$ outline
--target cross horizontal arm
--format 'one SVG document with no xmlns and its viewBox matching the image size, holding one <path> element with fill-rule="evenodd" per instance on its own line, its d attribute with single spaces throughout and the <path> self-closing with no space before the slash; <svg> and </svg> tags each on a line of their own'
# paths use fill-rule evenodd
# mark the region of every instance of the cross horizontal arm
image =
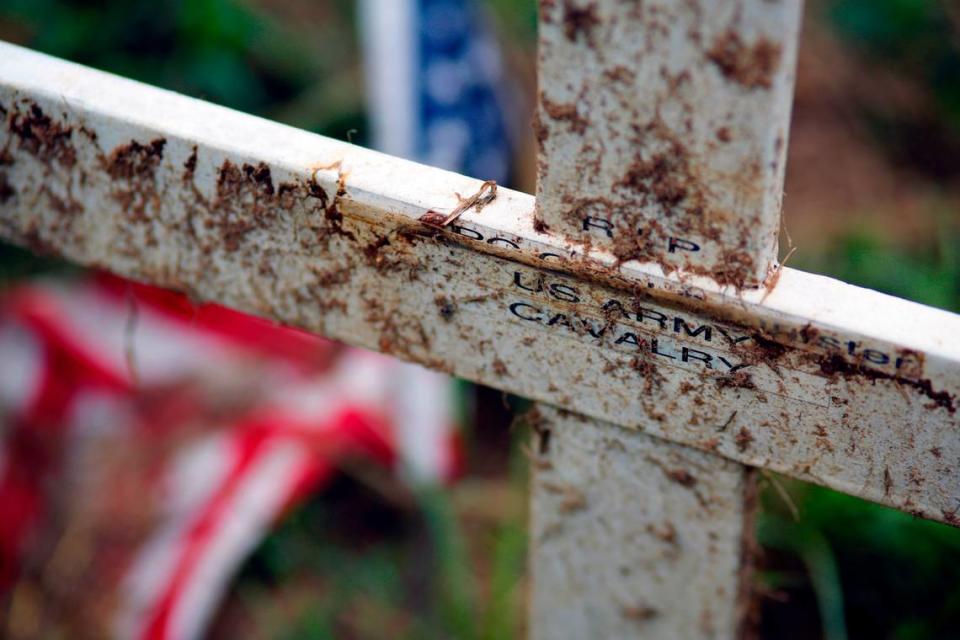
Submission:
<svg viewBox="0 0 960 640">
<path fill-rule="evenodd" d="M 477 180 L 407 162 L 7 45 L 0 45 L 0 233 L 16 243 L 238 308 L 629 427 L 643 426 L 648 433 L 946 521 L 956 522 L 960 487 L 955 466 L 960 456 L 960 430 L 956 413 L 960 383 L 959 317 L 811 274 L 783 268 L 775 290 L 734 293 L 703 279 L 666 273 L 656 264 L 617 263 L 613 255 L 534 229 L 533 197 L 501 188 L 494 195 Z M 462 201 L 478 194 L 474 205 L 445 227 L 438 226 Z"/>
</svg>

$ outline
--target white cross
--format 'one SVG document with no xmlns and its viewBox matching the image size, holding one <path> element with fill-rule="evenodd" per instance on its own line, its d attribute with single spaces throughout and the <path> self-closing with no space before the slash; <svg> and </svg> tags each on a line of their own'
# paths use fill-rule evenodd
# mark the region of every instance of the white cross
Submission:
<svg viewBox="0 0 960 640">
<path fill-rule="evenodd" d="M 0 45 L 0 236 L 26 246 L 290 323 L 344 342 L 377 350 L 541 401 L 532 509 L 533 637 L 732 637 L 740 624 L 752 482 L 744 465 L 769 469 L 942 521 L 956 523 L 960 506 L 958 403 L 960 395 L 960 317 L 776 264 L 776 236 L 800 1 L 715 3 L 543 0 L 541 13 L 540 128 L 543 145 L 537 206 L 531 196 L 345 144 L 7 45 Z"/>
</svg>

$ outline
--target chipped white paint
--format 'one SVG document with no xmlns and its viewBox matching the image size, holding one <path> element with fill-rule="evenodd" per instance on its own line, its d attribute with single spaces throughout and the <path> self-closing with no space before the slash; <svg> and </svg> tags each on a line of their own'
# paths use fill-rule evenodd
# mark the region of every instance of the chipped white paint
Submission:
<svg viewBox="0 0 960 640">
<path fill-rule="evenodd" d="M 642 257 L 692 273 L 700 273 L 737 286 L 758 287 L 775 267 L 786 147 L 802 0 L 729 0 L 725 2 L 658 0 L 559 0 L 541 3 L 539 64 L 538 135 L 543 149 L 539 161 L 538 214 L 554 233 L 583 237 L 623 258 Z"/>
<path fill-rule="evenodd" d="M 377 349 L 552 404 L 908 510 L 924 517 L 953 522 L 960 500 L 960 430 L 955 412 L 960 386 L 960 320 L 958 316 L 786 268 L 767 298 L 757 291 L 737 296 L 703 278 L 665 276 L 657 265 L 632 263 L 615 270 L 612 256 L 569 240 L 533 231 L 533 197 L 504 189 L 481 212 L 469 211 L 444 232 L 417 222 L 428 209 L 446 213 L 482 182 L 393 158 L 9 46 L 0 44 L 0 104 L 5 110 L 0 146 L 5 152 L 0 178 L 7 187 L 0 208 L 0 235 L 22 244 L 269 317 L 357 345 Z M 36 140 L 30 117 L 34 106 L 67 134 Z M 162 140 L 162 157 L 150 156 L 151 144 Z"/>
<path fill-rule="evenodd" d="M 662 639 L 735 638 L 741 628 L 743 593 L 749 589 L 749 544 L 755 495 L 753 477 L 739 464 L 602 422 L 541 406 L 534 443 L 530 553 L 532 578 L 531 609 L 531 637 L 537 640 L 644 637 Z"/>
</svg>

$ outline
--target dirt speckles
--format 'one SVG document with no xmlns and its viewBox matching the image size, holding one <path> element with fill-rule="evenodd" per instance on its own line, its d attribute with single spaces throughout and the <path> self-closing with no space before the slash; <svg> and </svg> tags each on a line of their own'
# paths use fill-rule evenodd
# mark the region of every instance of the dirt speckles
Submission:
<svg viewBox="0 0 960 640">
<path fill-rule="evenodd" d="M 9 180 L 5 172 L 0 172 L 0 204 L 4 204 L 15 197 L 16 193 Z"/>
<path fill-rule="evenodd" d="M 374 241 L 367 244 L 363 247 L 363 251 L 367 264 L 373 266 L 381 271 L 389 262 L 384 254 L 381 250 L 390 245 L 390 239 L 385 235 L 377 237 Z"/>
<path fill-rule="evenodd" d="M 656 365 L 645 358 L 635 357 L 630 360 L 630 367 L 640 375 L 644 381 L 644 394 L 649 395 L 663 385 L 665 378 L 657 369 Z"/>
<path fill-rule="evenodd" d="M 192 150 L 190 155 L 184 163 L 184 172 L 183 176 L 184 180 L 190 180 L 192 179 L 196 169 L 198 156 L 198 149 L 197 145 L 193 145 Z"/>
<path fill-rule="evenodd" d="M 561 484 L 546 482 L 542 484 L 544 489 L 550 493 L 559 495 L 560 499 L 559 509 L 561 513 L 571 513 L 585 509 L 587 506 L 586 496 L 577 487 L 567 484 Z"/>
<path fill-rule="evenodd" d="M 19 147 L 46 163 L 55 162 L 67 169 L 72 168 L 76 162 L 76 153 L 71 139 L 73 128 L 53 120 L 36 104 L 30 104 L 25 112 L 14 111 L 8 122 L 8 129 L 18 140 Z"/>
<path fill-rule="evenodd" d="M 752 45 L 745 44 L 737 32 L 730 30 L 716 38 L 711 48 L 706 54 L 707 59 L 716 65 L 727 79 L 749 89 L 770 89 L 776 71 L 780 64 L 782 50 L 781 46 L 762 37 Z"/>
<path fill-rule="evenodd" d="M 675 147 L 668 152 L 655 154 L 646 160 L 638 160 L 629 166 L 623 177 L 615 186 L 650 195 L 666 209 L 674 207 L 686 198 L 688 193 L 689 172 L 686 165 L 685 157 L 680 148 Z"/>
<path fill-rule="evenodd" d="M 571 131 L 575 134 L 583 136 L 591 122 L 579 113 L 576 104 L 570 103 L 560 103 L 554 102 L 549 99 L 541 92 L 540 97 L 540 101 L 542 112 L 546 114 L 552 120 L 566 123 Z M 538 139 L 543 140 L 546 135 L 542 126 L 537 125 L 537 129 Z"/>
<path fill-rule="evenodd" d="M 697 483 L 697 479 L 688 471 L 684 469 L 664 469 L 664 472 L 668 479 L 686 488 L 693 488 Z"/>
<path fill-rule="evenodd" d="M 532 226 L 535 231 L 539 233 L 549 233 L 549 227 L 543 220 L 538 217 L 534 217 Z"/>
<path fill-rule="evenodd" d="M 239 166 L 226 159 L 219 168 L 216 185 L 216 198 L 208 205 L 209 212 L 204 224 L 209 229 L 215 228 L 219 230 L 223 246 L 229 252 L 236 251 L 248 233 L 276 218 L 278 211 L 277 201 L 269 167 L 263 163 L 253 165 L 245 163 Z"/>
<path fill-rule="evenodd" d="M 751 446 L 755 439 L 751 432 L 746 427 L 742 427 L 737 433 L 735 437 L 734 442 L 737 448 L 741 453 L 746 451 Z"/>
<path fill-rule="evenodd" d="M 442 319 L 449 322 L 453 319 L 456 313 L 457 309 L 456 303 L 443 296 L 439 296 L 435 298 L 434 302 Z"/>
<path fill-rule="evenodd" d="M 562 19 L 564 34 L 570 42 L 576 42 L 578 37 L 582 35 L 585 41 L 592 45 L 593 29 L 601 23 L 597 13 L 596 2 L 581 4 L 572 0 L 565 0 Z"/>
<path fill-rule="evenodd" d="M 604 78 L 613 82 L 617 82 L 625 84 L 629 86 L 636 80 L 636 72 L 628 67 L 621 65 L 620 65 L 604 70 L 603 74 Z"/>
<path fill-rule="evenodd" d="M 163 159 L 166 141 L 163 137 L 144 143 L 134 140 L 116 147 L 106 156 L 100 158 L 100 164 L 111 180 L 111 196 L 123 209 L 128 220 L 135 223 L 145 222 L 150 219 L 150 212 L 158 210 L 161 205 L 156 178 L 156 173 Z M 148 237 L 148 243 L 156 242 L 152 232 Z"/>
<path fill-rule="evenodd" d="M 754 334 L 751 338 L 752 345 L 755 350 L 759 351 L 763 360 L 774 363 L 781 358 L 786 355 L 789 350 L 787 346 L 760 334 Z"/>
<path fill-rule="evenodd" d="M 557 0 L 540 0 L 539 5 L 539 19 L 541 23 L 548 24 L 553 22 L 553 12 L 555 9 Z"/>
<path fill-rule="evenodd" d="M 841 378 L 848 379 L 855 379 L 859 378 L 874 382 L 888 380 L 912 389 L 931 400 L 927 408 L 943 408 L 953 415 L 956 411 L 956 398 L 948 392 L 943 390 L 934 390 L 930 379 L 923 379 L 915 380 L 850 363 L 838 355 L 821 358 L 819 365 L 821 373 L 834 381 Z"/>
<path fill-rule="evenodd" d="M 656 608 L 641 604 L 635 604 L 633 605 L 625 605 L 621 607 L 621 614 L 628 619 L 639 622 L 645 622 L 657 617 L 660 613 Z"/>
<path fill-rule="evenodd" d="M 274 187 L 270 168 L 265 163 L 261 162 L 255 166 L 248 164 L 243 164 L 243 170 L 247 179 L 257 184 L 266 195 L 274 195 Z"/>
<path fill-rule="evenodd" d="M 163 152 L 167 141 L 163 138 L 157 138 L 145 144 L 135 141 L 116 147 L 104 161 L 104 166 L 109 176 L 115 180 L 119 179 L 130 180 L 137 178 L 146 178 L 152 180 L 155 173 L 163 158 Z"/>
<path fill-rule="evenodd" d="M 447 216 L 445 214 L 432 210 L 428 210 L 418 218 L 419 222 L 434 227 L 442 227 Z"/>
<path fill-rule="evenodd" d="M 678 535 L 675 527 L 671 522 L 667 521 L 660 525 L 649 524 L 646 528 L 647 532 L 667 544 L 674 545 L 678 543 Z"/>
<path fill-rule="evenodd" d="M 307 184 L 307 192 L 310 197 L 320 200 L 322 206 L 326 207 L 329 201 L 328 195 L 325 189 L 320 185 L 315 176 L 311 176 L 311 177 Z"/>
<path fill-rule="evenodd" d="M 738 371 L 729 375 L 718 376 L 715 380 L 715 384 L 718 389 L 745 389 L 754 390 L 757 388 L 753 380 L 751 375 L 743 371 Z"/>
<path fill-rule="evenodd" d="M 225 160 L 219 169 L 216 189 L 218 198 L 223 201 L 259 194 L 268 195 L 274 195 L 274 190 L 269 167 L 262 162 L 255 166 L 245 163 L 239 166 L 229 160 Z"/>
<path fill-rule="evenodd" d="M 732 284 L 738 288 L 744 288 L 752 278 L 754 270 L 754 260 L 750 253 L 741 249 L 734 249 L 723 252 L 712 274 L 717 282 L 723 284 Z"/>
</svg>

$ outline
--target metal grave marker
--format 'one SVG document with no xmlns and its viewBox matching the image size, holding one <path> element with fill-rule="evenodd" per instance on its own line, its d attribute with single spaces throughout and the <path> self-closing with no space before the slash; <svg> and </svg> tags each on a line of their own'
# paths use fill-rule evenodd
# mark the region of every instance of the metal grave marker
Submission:
<svg viewBox="0 0 960 640">
<path fill-rule="evenodd" d="M 649 634 L 653 637 L 733 637 L 741 621 L 753 488 L 747 466 L 769 469 L 954 525 L 960 512 L 960 417 L 960 317 L 776 264 L 776 239 L 799 1 L 721 3 L 544 0 L 541 4 L 540 199 L 346 144 L 0 43 L 0 236 L 26 247 L 224 304 L 538 400 L 541 405 L 532 516 L 533 636 Z"/>
</svg>

